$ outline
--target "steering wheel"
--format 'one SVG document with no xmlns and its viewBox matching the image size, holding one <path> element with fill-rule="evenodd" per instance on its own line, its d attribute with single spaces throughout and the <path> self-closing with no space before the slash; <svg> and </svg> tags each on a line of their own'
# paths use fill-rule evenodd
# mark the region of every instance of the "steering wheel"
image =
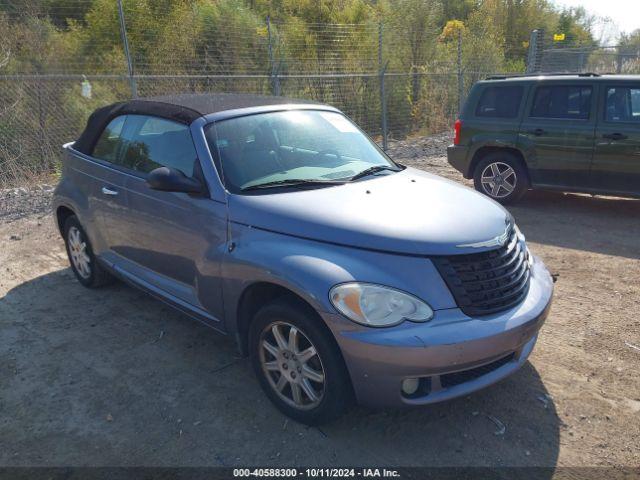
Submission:
<svg viewBox="0 0 640 480">
<path fill-rule="evenodd" d="M 280 156 L 278 152 L 274 150 L 270 150 L 268 154 L 274 161 L 277 165 L 281 171 L 285 171 L 288 169 L 286 165 L 284 165 Z"/>
<path fill-rule="evenodd" d="M 339 163 L 342 159 L 342 158 L 338 151 L 331 149 L 327 149 L 318 152 L 317 155 L 320 156 L 334 155 Z"/>
</svg>

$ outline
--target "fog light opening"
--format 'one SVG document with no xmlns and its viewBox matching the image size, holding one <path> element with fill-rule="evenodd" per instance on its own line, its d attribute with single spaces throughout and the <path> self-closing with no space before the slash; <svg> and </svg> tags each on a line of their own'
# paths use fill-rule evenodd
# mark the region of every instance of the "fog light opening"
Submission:
<svg viewBox="0 0 640 480">
<path fill-rule="evenodd" d="M 402 381 L 402 391 L 405 395 L 409 396 L 415 394 L 419 387 L 419 378 L 407 378 Z"/>
</svg>

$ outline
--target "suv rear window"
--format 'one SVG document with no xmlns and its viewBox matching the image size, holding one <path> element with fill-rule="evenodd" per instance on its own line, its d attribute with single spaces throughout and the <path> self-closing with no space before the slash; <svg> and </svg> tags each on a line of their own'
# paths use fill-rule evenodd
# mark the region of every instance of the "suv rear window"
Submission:
<svg viewBox="0 0 640 480">
<path fill-rule="evenodd" d="M 588 86 L 578 86 L 555 85 L 551 86 L 541 86 L 536 89 L 533 105 L 530 117 L 565 119 L 579 119 L 586 120 L 589 118 L 591 103 L 592 87 Z"/>
<path fill-rule="evenodd" d="M 498 87 L 489 87 L 484 90 L 477 105 L 475 115 L 479 117 L 506 118 L 517 118 L 523 93 L 523 86 L 500 86 Z"/>
</svg>

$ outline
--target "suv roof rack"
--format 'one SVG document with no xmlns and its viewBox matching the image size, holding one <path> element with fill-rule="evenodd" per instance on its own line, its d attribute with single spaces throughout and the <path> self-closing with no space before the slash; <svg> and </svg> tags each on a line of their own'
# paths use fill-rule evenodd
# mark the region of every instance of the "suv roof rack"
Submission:
<svg viewBox="0 0 640 480">
<path fill-rule="evenodd" d="M 520 78 L 544 76 L 568 76 L 591 77 L 600 77 L 601 75 L 597 73 L 593 72 L 540 72 L 542 73 L 520 74 L 513 74 L 493 75 L 486 77 L 486 80 L 495 80 L 513 78 Z"/>
</svg>

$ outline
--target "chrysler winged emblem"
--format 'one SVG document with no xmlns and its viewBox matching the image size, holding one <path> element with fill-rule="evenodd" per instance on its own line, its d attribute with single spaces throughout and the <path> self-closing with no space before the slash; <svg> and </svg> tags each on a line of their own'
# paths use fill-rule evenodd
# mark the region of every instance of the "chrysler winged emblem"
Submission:
<svg viewBox="0 0 640 480">
<path fill-rule="evenodd" d="M 474 243 L 464 244 L 460 244 L 456 246 L 459 248 L 478 248 L 499 247 L 503 246 L 507 241 L 509 237 L 512 227 L 511 222 L 508 218 L 505 219 L 506 227 L 504 233 L 497 236 L 488 240 Z"/>
</svg>

